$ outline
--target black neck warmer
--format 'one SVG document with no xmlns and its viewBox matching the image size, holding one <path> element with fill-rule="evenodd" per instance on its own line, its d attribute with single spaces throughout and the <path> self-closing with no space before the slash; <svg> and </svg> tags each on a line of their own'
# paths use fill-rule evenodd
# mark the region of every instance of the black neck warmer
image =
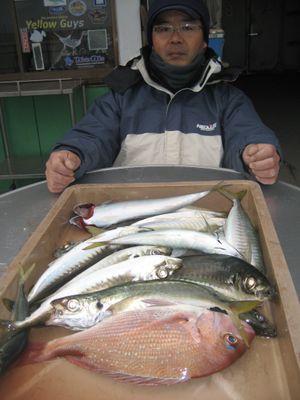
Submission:
<svg viewBox="0 0 300 400">
<path fill-rule="evenodd" d="M 151 77 L 158 83 L 170 90 L 174 93 L 181 89 L 194 86 L 194 85 L 201 77 L 202 73 L 207 61 L 207 59 L 203 50 L 198 54 L 191 64 L 184 66 L 176 66 L 165 63 L 159 55 L 153 50 L 152 51 L 149 57 L 149 69 Z"/>
</svg>

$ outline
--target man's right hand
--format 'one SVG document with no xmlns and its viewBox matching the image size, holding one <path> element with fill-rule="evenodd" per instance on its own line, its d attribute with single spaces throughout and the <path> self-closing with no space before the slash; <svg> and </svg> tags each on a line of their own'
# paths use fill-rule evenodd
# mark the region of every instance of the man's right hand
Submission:
<svg viewBox="0 0 300 400">
<path fill-rule="evenodd" d="M 81 161 L 79 157 L 74 153 L 70 151 L 64 150 L 52 152 L 46 164 L 46 170 L 45 172 L 49 191 L 53 193 L 60 193 L 70 184 L 75 181 L 74 172 L 80 165 Z"/>
</svg>

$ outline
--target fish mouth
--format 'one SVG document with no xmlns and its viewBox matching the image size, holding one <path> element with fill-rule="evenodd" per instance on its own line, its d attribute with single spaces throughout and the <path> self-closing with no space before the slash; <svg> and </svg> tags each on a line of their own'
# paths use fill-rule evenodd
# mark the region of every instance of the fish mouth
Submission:
<svg viewBox="0 0 300 400">
<path fill-rule="evenodd" d="M 75 226 L 82 230 L 87 230 L 86 227 L 87 226 L 84 221 L 83 217 L 79 216 L 75 216 L 75 217 L 70 218 L 69 222 L 70 224 Z"/>
<path fill-rule="evenodd" d="M 88 219 L 92 217 L 94 213 L 95 205 L 96 204 L 90 203 L 81 203 L 83 204 L 78 204 L 73 208 L 73 212 L 77 215 L 85 219 Z"/>
</svg>

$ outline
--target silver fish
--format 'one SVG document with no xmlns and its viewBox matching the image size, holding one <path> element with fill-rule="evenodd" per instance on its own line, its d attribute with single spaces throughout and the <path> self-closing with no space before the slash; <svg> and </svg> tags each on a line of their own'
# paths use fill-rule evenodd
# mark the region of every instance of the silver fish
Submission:
<svg viewBox="0 0 300 400">
<path fill-rule="evenodd" d="M 174 273 L 169 279 L 182 280 L 200 284 L 211 288 L 226 298 L 238 301 L 247 300 L 254 300 L 263 301 L 271 298 L 275 295 L 275 291 L 266 277 L 252 265 L 241 259 L 234 257 L 223 255 L 204 255 L 200 256 L 193 256 L 183 257 L 183 267 Z"/>
<path fill-rule="evenodd" d="M 242 256 L 237 250 L 224 239 L 219 239 L 218 236 L 206 233 L 187 230 L 162 230 L 133 234 L 109 241 L 108 243 L 115 245 L 155 245 L 178 249 L 186 249 L 199 251 L 211 254 L 226 254 L 241 258 Z M 97 241 L 95 240 L 92 246 L 97 244 Z M 102 242 L 97 245 L 103 245 L 103 242 Z"/>
<path fill-rule="evenodd" d="M 209 194 L 211 191 L 206 191 L 184 195 L 165 198 L 153 199 L 145 199 L 119 202 L 107 203 L 96 206 L 90 203 L 86 204 L 80 204 L 74 207 L 73 212 L 80 217 L 76 220 L 72 219 L 70 222 L 80 226 L 89 225 L 94 225 L 98 227 L 107 227 L 127 220 L 131 220 L 149 216 L 171 212 L 183 207 L 191 204 L 199 200 Z"/>
<path fill-rule="evenodd" d="M 183 208 L 171 213 L 162 214 L 140 220 L 130 225 L 132 226 L 139 227 L 147 227 L 153 229 L 187 229 L 199 231 L 207 231 L 208 225 L 214 227 L 219 227 L 223 226 L 226 220 L 224 214 L 225 213 L 218 213 L 204 209 L 197 208 L 193 207 L 194 208 Z"/>
<path fill-rule="evenodd" d="M 224 232 L 226 240 L 240 252 L 245 260 L 257 268 L 263 273 L 265 274 L 265 268 L 263 260 L 262 251 L 260 246 L 259 237 L 248 216 L 241 205 L 241 200 L 246 192 L 242 192 L 238 194 L 232 193 L 222 188 L 217 190 L 234 203 L 228 215 L 227 220 L 224 226 Z"/>
<path fill-rule="evenodd" d="M 70 250 L 49 264 L 47 268 L 37 281 L 29 293 L 28 300 L 31 303 L 49 294 L 50 291 L 58 286 L 63 284 L 68 280 L 95 263 L 115 250 L 119 246 L 108 246 L 106 245 L 91 249 L 84 250 L 88 245 L 89 242 L 83 241 L 70 249 Z"/>
<path fill-rule="evenodd" d="M 268 338 L 272 338 L 277 336 L 277 332 L 275 326 L 262 314 L 257 310 L 252 310 L 248 312 L 240 314 L 239 317 L 241 319 L 250 325 L 254 330 L 256 334 L 256 335 Z"/>
<path fill-rule="evenodd" d="M 122 285 L 116 286 L 106 290 L 78 296 L 70 296 L 57 299 L 51 303 L 55 310 L 46 323 L 48 325 L 56 325 L 76 330 L 85 329 L 92 326 L 106 318 L 127 311 L 145 309 L 155 307 L 161 307 L 179 305 L 188 305 L 201 308 L 210 309 L 218 308 L 227 312 L 230 316 L 244 339 L 243 330 L 237 314 L 251 310 L 260 303 L 256 301 L 230 302 L 218 296 L 214 291 L 209 288 L 189 282 L 179 281 L 157 280 L 159 281 L 133 282 Z"/>
<path fill-rule="evenodd" d="M 135 258 L 150 255 L 161 255 L 170 256 L 172 250 L 164 247 L 152 246 L 136 246 L 123 249 L 115 252 L 102 259 L 75 277 L 64 285 L 64 288 L 75 283 L 80 281 L 86 276 L 99 270 L 126 260 Z"/>
<path fill-rule="evenodd" d="M 10 326 L 11 329 L 22 329 L 22 328 L 35 325 L 46 320 L 51 314 L 52 309 L 51 302 L 58 298 L 101 290 L 117 285 L 128 282 L 135 281 L 165 279 L 177 269 L 181 267 L 182 263 L 181 259 L 158 255 L 144 256 L 115 264 L 89 274 L 79 281 L 61 288 L 47 298 L 43 302 L 29 317 L 22 321 L 15 321 Z"/>
</svg>

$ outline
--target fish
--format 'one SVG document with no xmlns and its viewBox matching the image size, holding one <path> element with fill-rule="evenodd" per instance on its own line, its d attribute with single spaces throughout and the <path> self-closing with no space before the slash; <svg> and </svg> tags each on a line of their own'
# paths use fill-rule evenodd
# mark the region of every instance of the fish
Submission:
<svg viewBox="0 0 300 400">
<path fill-rule="evenodd" d="M 150 231 L 163 230 L 173 230 L 180 229 L 204 232 L 212 232 L 217 229 L 219 229 L 225 224 L 225 218 L 215 217 L 210 217 L 208 221 L 198 210 L 188 210 L 181 213 L 177 212 L 166 214 L 162 214 L 152 217 L 140 220 L 127 226 L 123 226 L 108 230 L 98 234 L 97 237 L 92 238 L 88 241 L 91 243 L 104 241 L 105 242 L 133 234 Z"/>
<path fill-rule="evenodd" d="M 266 270 L 263 259 L 262 250 L 260 245 L 258 233 L 252 224 L 250 219 L 247 214 L 243 209 L 241 202 L 242 199 L 246 193 L 245 191 L 236 194 L 219 187 L 218 192 L 233 202 L 233 206 L 229 212 L 226 222 L 223 228 L 226 240 L 243 255 L 244 259 L 265 274 Z"/>
<path fill-rule="evenodd" d="M 239 317 L 241 319 L 251 326 L 254 330 L 256 334 L 256 335 L 268 338 L 273 338 L 277 336 L 277 331 L 275 326 L 260 312 L 256 309 L 250 311 L 249 312 L 240 314 Z"/>
<path fill-rule="evenodd" d="M 147 228 L 154 230 L 175 229 L 185 229 L 197 231 L 207 232 L 209 227 L 211 231 L 212 231 L 223 226 L 226 220 L 223 216 L 214 216 L 213 212 L 209 212 L 205 210 L 197 209 L 192 209 L 184 210 L 182 211 L 178 210 L 172 213 L 158 215 L 156 216 L 137 221 L 130 225 L 134 227 Z"/>
<path fill-rule="evenodd" d="M 132 310 L 142 309 L 157 306 L 189 305 L 202 308 L 211 309 L 218 309 L 226 311 L 232 318 L 237 327 L 241 329 L 240 321 L 237 314 L 248 311 L 258 306 L 261 303 L 257 301 L 249 301 L 235 302 L 224 299 L 211 289 L 203 286 L 188 282 L 180 281 L 158 280 L 143 282 L 132 282 L 121 285 L 115 286 L 105 290 L 77 296 L 67 296 L 53 300 L 51 304 L 54 310 L 45 323 L 46 325 L 61 326 L 68 329 L 78 330 L 88 328 L 105 319 L 120 313 Z"/>
<path fill-rule="evenodd" d="M 267 278 L 260 271 L 250 264 L 243 260 L 235 257 L 223 255 L 203 255 L 199 256 L 195 255 L 182 258 L 184 266 L 167 279 L 171 279 L 189 281 L 210 287 L 227 298 L 238 301 L 245 300 L 253 300 L 264 301 L 274 298 L 276 292 Z"/>
<path fill-rule="evenodd" d="M 126 201 L 106 203 L 97 206 L 91 203 L 81 204 L 76 205 L 72 211 L 78 216 L 71 218 L 70 222 L 80 227 L 83 227 L 87 225 L 92 225 L 105 228 L 124 221 L 132 220 L 149 216 L 171 212 L 196 202 L 209 194 L 213 190 L 203 191 L 204 192 L 193 193 L 185 195 L 154 199 L 146 199 Z"/>
<path fill-rule="evenodd" d="M 165 279 L 183 264 L 181 259 L 159 255 L 153 255 L 149 256 L 144 256 L 121 262 L 93 272 L 87 275 L 82 279 L 62 287 L 45 299 L 37 309 L 25 319 L 21 321 L 14 321 L 7 327 L 13 330 L 17 330 L 42 323 L 49 318 L 53 309 L 51 303 L 57 298 L 85 293 L 89 293 L 94 291 L 101 290 L 124 283 L 133 281 L 150 280 Z M 75 312 L 77 307 L 73 301 L 73 308 Z"/>
<path fill-rule="evenodd" d="M 181 229 L 173 230 L 164 230 L 145 232 L 123 236 L 119 238 L 107 241 L 98 242 L 97 240 L 93 241 L 87 248 L 88 249 L 98 246 L 103 246 L 104 244 L 119 245 L 152 245 L 163 246 L 175 249 L 186 249 L 199 251 L 204 253 L 215 254 L 225 254 L 234 256 L 242 259 L 241 253 L 237 250 L 224 239 L 220 239 L 218 235 L 214 235 L 207 233 Z"/>
<path fill-rule="evenodd" d="M 152 386 L 177 384 L 191 379 L 210 375 L 222 370 L 240 358 L 247 348 L 243 340 L 228 315 L 192 307 L 176 306 L 178 307 L 160 307 L 151 309 L 131 311 L 109 318 L 89 329 L 42 344 L 32 344 L 20 361 L 21 365 L 52 360 L 58 357 L 64 357 L 71 363 L 83 368 L 106 375 L 123 382 Z M 252 341 L 255 336 L 253 329 L 248 325 L 243 323 L 248 342 Z"/>
<path fill-rule="evenodd" d="M 4 374 L 8 367 L 15 361 L 25 348 L 27 344 L 28 340 L 28 329 L 24 329 L 17 332 L 6 331 L 0 335 L 0 375 Z M 18 288 L 17 292 L 16 299 L 13 303 L 13 306 L 11 320 L 22 320 L 26 318 L 29 312 L 29 304 L 25 292 L 24 286 L 26 281 L 31 273 L 35 267 L 34 263 L 25 273 L 21 267 L 20 272 L 20 276 L 18 284 Z"/>
<path fill-rule="evenodd" d="M 121 262 L 126 260 L 148 255 L 160 255 L 171 256 L 172 250 L 164 247 L 152 246 L 135 246 L 133 247 L 126 248 L 115 252 L 102 259 L 76 276 L 64 285 L 64 287 L 68 286 L 88 275 L 96 271 Z"/>
<path fill-rule="evenodd" d="M 30 304 L 44 297 L 59 286 L 61 286 L 73 277 L 109 254 L 111 254 L 115 249 L 119 249 L 118 245 L 113 247 L 106 245 L 87 250 L 83 250 L 88 246 L 88 242 L 85 240 L 70 248 L 71 249 L 50 263 L 44 273 L 39 278 L 28 294 L 28 300 Z"/>
</svg>

